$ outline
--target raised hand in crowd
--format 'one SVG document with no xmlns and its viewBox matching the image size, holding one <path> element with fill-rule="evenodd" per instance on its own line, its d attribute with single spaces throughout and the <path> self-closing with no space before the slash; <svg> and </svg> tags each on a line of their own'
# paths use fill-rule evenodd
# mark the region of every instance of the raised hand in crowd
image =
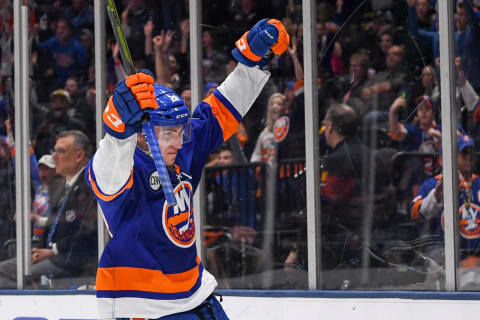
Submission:
<svg viewBox="0 0 480 320">
<path fill-rule="evenodd" d="M 186 19 L 180 22 L 181 37 L 181 40 L 180 53 L 185 54 L 186 54 L 188 50 L 190 27 L 189 19 Z"/>
<path fill-rule="evenodd" d="M 128 2 L 128 4 L 124 10 L 121 15 L 122 23 L 123 25 L 127 25 L 128 23 L 128 16 L 132 7 L 132 6 L 131 2 Z"/>
<path fill-rule="evenodd" d="M 342 0 L 337 0 L 336 3 L 336 9 L 337 13 L 340 13 L 338 14 L 342 13 L 343 7 L 343 5 L 344 1 Z"/>
<path fill-rule="evenodd" d="M 441 176 L 436 185 L 435 188 L 434 194 L 435 198 L 439 203 L 443 201 L 443 176 Z"/>
<path fill-rule="evenodd" d="M 152 20 L 150 18 L 144 26 L 145 44 L 145 54 L 148 55 L 152 54 L 152 38 L 153 30 L 155 26 Z"/>
<path fill-rule="evenodd" d="M 455 65 L 457 72 L 459 84 L 459 86 L 461 86 L 465 85 L 466 81 L 465 73 L 462 69 L 461 64 L 461 57 L 456 57 L 455 60 Z"/>
<path fill-rule="evenodd" d="M 171 86 L 170 79 L 170 72 L 168 69 L 165 59 L 164 51 L 166 39 L 166 33 L 162 30 L 160 34 L 154 37 L 153 40 L 155 55 L 155 70 L 157 82 L 169 87 Z"/>
</svg>

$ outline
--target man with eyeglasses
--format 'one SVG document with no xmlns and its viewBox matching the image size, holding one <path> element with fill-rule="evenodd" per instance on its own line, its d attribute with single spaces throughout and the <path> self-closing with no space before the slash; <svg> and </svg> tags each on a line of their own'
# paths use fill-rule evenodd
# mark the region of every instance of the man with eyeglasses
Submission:
<svg viewBox="0 0 480 320">
<path fill-rule="evenodd" d="M 41 239 L 42 247 L 32 249 L 32 262 L 31 274 L 27 280 L 26 284 L 32 283 L 35 288 L 41 276 L 46 276 L 51 278 L 74 277 L 83 273 L 90 264 L 96 265 L 97 251 L 97 229 L 96 202 L 91 191 L 83 178 L 85 167 L 92 152 L 92 148 L 88 139 L 85 134 L 79 131 L 74 130 L 61 132 L 58 137 L 53 151 L 56 173 L 65 178 L 63 186 L 58 188 L 59 195 L 52 195 L 50 199 L 56 199 L 55 203 L 50 203 L 51 213 L 45 224 L 45 230 Z M 0 288 L 16 288 L 16 258 L 0 262 Z"/>
<path fill-rule="evenodd" d="M 223 83 L 195 107 L 192 119 L 183 98 L 170 89 L 154 82 L 153 73 L 144 69 L 118 83 L 103 115 L 104 127 L 107 133 L 87 168 L 86 177 L 101 206 L 111 238 L 99 262 L 96 285 L 100 319 L 128 318 L 167 319 L 228 319 L 221 305 L 213 295 L 213 291 L 217 284 L 215 279 L 203 266 L 197 253 L 195 243 L 195 224 L 193 212 L 193 195 L 200 181 L 201 175 L 209 154 L 238 130 L 239 122 L 250 108 L 271 74 L 264 70 L 273 54 L 281 55 L 288 48 L 289 38 L 281 21 L 265 18 L 259 22 L 237 42 L 232 54 L 239 63 Z M 145 131 L 149 144 L 145 144 L 142 134 L 142 121 L 145 117 L 150 121 L 144 125 L 153 127 L 155 135 Z M 158 143 L 160 151 L 151 146 L 155 139 Z"/>
</svg>

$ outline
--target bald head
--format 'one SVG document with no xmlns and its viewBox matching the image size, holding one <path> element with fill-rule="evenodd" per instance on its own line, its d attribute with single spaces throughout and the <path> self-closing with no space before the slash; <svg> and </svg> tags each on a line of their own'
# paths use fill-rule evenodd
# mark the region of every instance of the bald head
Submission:
<svg viewBox="0 0 480 320">
<path fill-rule="evenodd" d="M 356 112 L 353 108 L 345 104 L 335 104 L 329 108 L 327 112 L 325 117 L 325 121 L 330 121 L 332 124 L 335 132 L 340 135 L 344 137 L 351 137 L 357 135 L 358 125 L 358 121 Z"/>
</svg>

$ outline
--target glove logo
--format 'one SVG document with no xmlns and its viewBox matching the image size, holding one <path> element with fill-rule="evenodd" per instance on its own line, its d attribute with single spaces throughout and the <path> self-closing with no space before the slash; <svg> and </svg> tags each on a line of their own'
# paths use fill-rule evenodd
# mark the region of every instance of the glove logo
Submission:
<svg viewBox="0 0 480 320">
<path fill-rule="evenodd" d="M 267 30 L 264 30 L 265 34 L 271 39 L 275 39 L 274 38 Z"/>
<path fill-rule="evenodd" d="M 113 130 L 117 132 L 124 132 L 125 128 L 125 125 L 113 104 L 113 101 L 111 97 L 104 111 L 103 118 L 103 119 L 106 125 Z"/>
<path fill-rule="evenodd" d="M 177 202 L 177 206 L 173 207 L 169 207 L 166 201 L 164 202 L 162 219 L 163 221 L 163 226 L 165 233 L 170 241 L 175 245 L 182 248 L 188 248 L 194 244 L 195 236 L 195 228 L 193 212 L 192 199 L 193 187 L 188 181 L 183 181 L 175 187 L 174 192 Z"/>
<path fill-rule="evenodd" d="M 243 51 L 247 49 L 247 47 L 244 39 L 243 37 L 237 41 L 237 46 L 240 51 Z"/>
</svg>

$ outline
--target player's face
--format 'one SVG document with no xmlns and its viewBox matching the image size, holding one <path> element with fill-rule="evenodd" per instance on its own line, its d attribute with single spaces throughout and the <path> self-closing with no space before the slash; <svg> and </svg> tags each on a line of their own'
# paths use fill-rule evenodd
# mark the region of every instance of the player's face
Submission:
<svg viewBox="0 0 480 320">
<path fill-rule="evenodd" d="M 181 149 L 183 142 L 184 126 L 174 127 L 164 127 L 156 126 L 155 129 L 157 138 L 166 166 L 173 165 L 179 149 Z"/>
</svg>

